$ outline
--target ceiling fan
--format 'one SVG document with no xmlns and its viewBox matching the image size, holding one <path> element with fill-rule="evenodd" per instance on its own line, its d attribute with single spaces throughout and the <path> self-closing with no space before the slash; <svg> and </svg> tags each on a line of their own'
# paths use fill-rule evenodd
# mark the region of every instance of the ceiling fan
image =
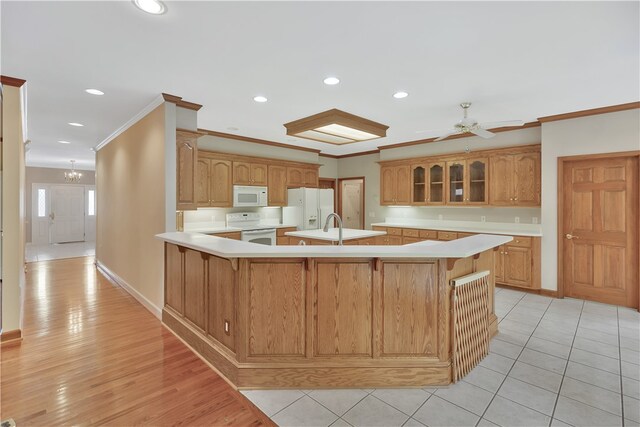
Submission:
<svg viewBox="0 0 640 427">
<path fill-rule="evenodd" d="M 478 123 L 477 120 L 468 117 L 468 110 L 471 105 L 471 102 L 464 102 L 459 105 L 463 109 L 464 115 L 462 120 L 455 124 L 453 129 L 447 132 L 434 140 L 434 142 L 443 140 L 453 135 L 471 133 L 484 138 L 490 138 L 496 135 L 486 129 L 489 129 L 503 127 L 520 126 L 524 126 L 524 121 L 520 120 Z"/>
</svg>

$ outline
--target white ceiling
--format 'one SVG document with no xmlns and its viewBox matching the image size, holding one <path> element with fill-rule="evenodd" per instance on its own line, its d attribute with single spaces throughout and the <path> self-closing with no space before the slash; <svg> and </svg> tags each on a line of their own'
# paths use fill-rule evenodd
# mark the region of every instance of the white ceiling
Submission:
<svg viewBox="0 0 640 427">
<path fill-rule="evenodd" d="M 166 2 L 169 12 L 160 16 L 147 15 L 128 2 L 1 2 L 1 73 L 28 80 L 29 137 L 32 141 L 27 164 L 66 167 L 70 158 L 77 159 L 79 168 L 93 167 L 93 148 L 164 91 L 204 105 L 199 114 L 199 127 L 314 148 L 336 155 L 369 150 L 383 145 L 431 137 L 460 119 L 459 101 L 472 100 L 471 115 L 481 121 L 520 119 L 527 121 L 543 116 L 640 100 L 640 2 Z M 340 146 L 287 137 L 282 124 L 332 108 L 337 108 L 390 126 L 387 138 Z M 324 86 L 323 79 L 333 74 L 342 80 L 337 86 Z M 97 88 L 107 93 L 100 97 L 84 94 L 85 88 Z M 398 101 L 391 96 L 397 90 L 409 91 L 409 97 Z M 270 100 L 260 105 L 251 99 L 260 93 Z M 85 123 L 83 128 L 70 127 L 67 122 Z M 57 143 L 59 139 L 72 141 L 68 146 Z"/>
</svg>

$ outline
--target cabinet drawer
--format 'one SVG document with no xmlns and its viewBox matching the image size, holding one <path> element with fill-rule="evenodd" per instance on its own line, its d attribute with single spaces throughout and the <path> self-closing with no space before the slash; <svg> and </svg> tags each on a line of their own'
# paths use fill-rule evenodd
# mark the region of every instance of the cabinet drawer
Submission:
<svg viewBox="0 0 640 427">
<path fill-rule="evenodd" d="M 289 237 L 287 236 L 278 236 L 276 240 L 277 240 L 277 245 L 289 245 Z"/>
<path fill-rule="evenodd" d="M 475 233 L 464 233 L 458 232 L 457 234 L 457 238 L 461 238 L 468 237 L 475 235 Z"/>
<path fill-rule="evenodd" d="M 402 239 L 402 243 L 403 245 L 420 242 L 421 240 L 420 238 L 412 237 L 403 237 Z"/>
<path fill-rule="evenodd" d="M 438 238 L 438 234 L 437 231 L 433 230 L 419 230 L 419 237 L 423 239 L 426 239 L 433 240 Z"/>
<path fill-rule="evenodd" d="M 419 230 L 415 229 L 403 229 L 402 231 L 402 235 L 408 237 L 419 237 Z"/>
<path fill-rule="evenodd" d="M 437 236 L 438 240 L 453 240 L 457 239 L 457 233 L 453 232 L 443 231 L 438 231 L 438 235 Z"/>
<path fill-rule="evenodd" d="M 215 233 L 209 234 L 216 237 L 218 237 L 239 240 L 241 239 L 241 233 L 239 232 L 223 232 L 221 233 Z"/>
<path fill-rule="evenodd" d="M 295 227 L 288 227 L 286 228 L 280 228 L 276 229 L 277 237 L 280 237 L 285 236 L 285 233 L 295 231 L 298 229 Z"/>
<path fill-rule="evenodd" d="M 360 239 L 358 241 L 358 245 L 376 245 L 377 243 L 377 238 L 375 237 L 368 237 L 370 238 L 366 238 Z"/>
<path fill-rule="evenodd" d="M 508 246 L 527 247 L 531 247 L 532 243 L 532 237 L 513 236 L 513 241 L 507 243 Z"/>
<path fill-rule="evenodd" d="M 386 227 L 378 226 L 374 226 L 373 225 L 372 230 L 377 231 L 382 231 L 387 232 L 387 228 Z"/>
<path fill-rule="evenodd" d="M 402 229 L 400 228 L 388 227 L 386 230 L 388 235 L 393 235 L 398 236 L 402 235 Z"/>
<path fill-rule="evenodd" d="M 390 245 L 402 245 L 402 237 L 396 236 L 387 236 L 387 244 Z"/>
</svg>

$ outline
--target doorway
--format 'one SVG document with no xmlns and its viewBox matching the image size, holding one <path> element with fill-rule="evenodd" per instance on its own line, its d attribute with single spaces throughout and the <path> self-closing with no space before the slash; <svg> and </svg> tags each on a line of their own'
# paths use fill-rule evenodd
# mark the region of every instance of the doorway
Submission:
<svg viewBox="0 0 640 427">
<path fill-rule="evenodd" d="M 639 164 L 640 154 L 636 152 L 619 153 L 564 157 L 558 159 L 558 291 L 559 295 L 636 308 L 639 304 L 639 213 Z"/>
<path fill-rule="evenodd" d="M 344 228 L 359 229 L 364 229 L 365 221 L 364 222 L 365 203 L 364 199 L 365 181 L 364 177 L 354 177 L 350 178 L 340 178 L 338 181 L 338 211 L 343 221 Z"/>
</svg>

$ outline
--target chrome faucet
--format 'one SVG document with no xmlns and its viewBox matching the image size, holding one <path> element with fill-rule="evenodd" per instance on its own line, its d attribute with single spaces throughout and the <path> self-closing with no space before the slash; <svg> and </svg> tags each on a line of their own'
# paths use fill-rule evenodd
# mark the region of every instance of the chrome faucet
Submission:
<svg viewBox="0 0 640 427">
<path fill-rule="evenodd" d="M 332 213 L 327 216 L 325 224 L 323 230 L 324 232 L 328 232 L 329 228 L 330 220 L 333 217 L 337 219 L 339 230 L 339 238 L 338 245 L 343 245 L 343 226 L 342 221 L 339 215 L 335 213 Z"/>
</svg>

